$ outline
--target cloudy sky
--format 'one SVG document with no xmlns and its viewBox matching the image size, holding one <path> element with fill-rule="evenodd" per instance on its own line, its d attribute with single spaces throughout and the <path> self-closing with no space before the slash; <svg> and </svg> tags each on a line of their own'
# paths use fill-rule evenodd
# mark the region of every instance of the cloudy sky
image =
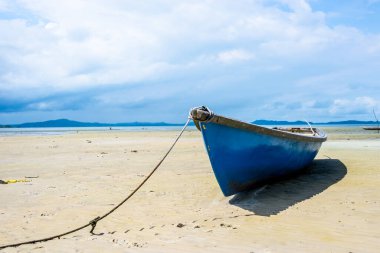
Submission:
<svg viewBox="0 0 380 253">
<path fill-rule="evenodd" d="M 122 0 L 67 0 L 63 1 L 41 0 L 0 0 L 0 124 L 15 123 L 63 118 L 85 121 L 112 122 L 149 121 L 185 122 L 189 108 L 199 105 L 207 105 L 217 113 L 248 121 L 259 119 L 327 121 L 352 119 L 371 120 L 373 107 L 380 115 L 380 0 L 333 1 L 329 0 L 193 0 L 189 1 L 151 0 L 142 1 Z"/>
</svg>

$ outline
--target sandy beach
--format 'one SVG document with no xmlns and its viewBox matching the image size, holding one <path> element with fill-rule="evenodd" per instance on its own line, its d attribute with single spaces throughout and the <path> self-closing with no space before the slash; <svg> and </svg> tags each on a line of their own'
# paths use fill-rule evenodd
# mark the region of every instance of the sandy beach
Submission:
<svg viewBox="0 0 380 253">
<path fill-rule="evenodd" d="M 4 249 L 5 252 L 261 252 L 379 252 L 380 243 L 380 135 L 374 132 L 363 132 L 358 128 L 344 129 L 327 129 L 329 137 L 308 171 L 296 177 L 227 198 L 223 196 L 215 179 L 199 132 L 194 130 L 186 131 L 172 152 L 151 179 L 124 205 L 97 225 L 95 232 L 100 235 L 90 235 L 89 228 L 53 241 Z M 0 246 L 54 235 L 87 223 L 92 219 L 105 213 L 132 191 L 159 161 L 174 140 L 178 131 L 143 131 L 137 132 L 115 131 L 80 131 L 58 135 L 0 136 L 0 180 L 25 179 L 30 181 L 0 185 Z"/>
</svg>

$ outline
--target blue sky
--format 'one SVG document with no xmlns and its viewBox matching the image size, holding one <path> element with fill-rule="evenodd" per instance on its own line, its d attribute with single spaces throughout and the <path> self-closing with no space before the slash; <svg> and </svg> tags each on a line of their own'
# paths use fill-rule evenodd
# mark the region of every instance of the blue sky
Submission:
<svg viewBox="0 0 380 253">
<path fill-rule="evenodd" d="M 372 120 L 372 108 L 380 114 L 380 0 L 335 1 L 319 0 L 242 0 L 238 1 L 216 0 L 171 1 L 165 0 L 146 1 L 104 0 L 85 1 L 79 0 L 56 1 L 46 0 L 0 0 L 0 124 L 15 123 L 63 118 L 86 121 L 111 122 L 150 121 L 185 122 L 189 108 L 199 105 L 207 105 L 217 113 L 248 121 L 258 119 L 328 121 L 353 119 Z"/>
</svg>

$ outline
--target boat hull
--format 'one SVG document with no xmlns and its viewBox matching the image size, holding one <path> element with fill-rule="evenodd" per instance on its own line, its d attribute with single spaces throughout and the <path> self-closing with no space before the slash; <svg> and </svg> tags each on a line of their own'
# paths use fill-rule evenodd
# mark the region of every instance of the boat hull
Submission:
<svg viewBox="0 0 380 253">
<path fill-rule="evenodd" d="M 290 174 L 298 172 L 310 164 L 317 154 L 322 142 L 326 139 L 306 138 L 302 138 L 295 135 L 290 135 L 291 138 L 279 131 L 270 130 L 276 134 L 266 133 L 265 129 L 261 127 L 244 123 L 247 127 L 237 127 L 232 124 L 221 124 L 218 120 L 199 122 L 204 141 L 214 173 L 222 191 L 225 196 L 229 196 L 239 192 L 247 190 L 267 182 L 282 178 Z M 253 130 L 248 128 L 255 126 Z"/>
</svg>

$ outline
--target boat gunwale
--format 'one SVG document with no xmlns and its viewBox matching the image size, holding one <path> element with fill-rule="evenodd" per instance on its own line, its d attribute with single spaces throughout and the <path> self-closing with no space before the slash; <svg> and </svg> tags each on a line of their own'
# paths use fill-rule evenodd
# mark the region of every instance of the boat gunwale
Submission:
<svg viewBox="0 0 380 253">
<path fill-rule="evenodd" d="M 271 136 L 273 136 L 287 139 L 291 139 L 299 141 L 312 142 L 323 142 L 327 140 L 327 136 L 324 131 L 317 128 L 315 130 L 317 136 L 311 136 L 303 135 L 295 133 L 283 131 L 277 129 L 273 129 L 253 124 L 244 122 L 226 117 L 219 115 L 213 114 L 211 118 L 207 121 L 199 121 L 203 123 L 210 122 L 231 127 L 250 131 Z"/>
</svg>

